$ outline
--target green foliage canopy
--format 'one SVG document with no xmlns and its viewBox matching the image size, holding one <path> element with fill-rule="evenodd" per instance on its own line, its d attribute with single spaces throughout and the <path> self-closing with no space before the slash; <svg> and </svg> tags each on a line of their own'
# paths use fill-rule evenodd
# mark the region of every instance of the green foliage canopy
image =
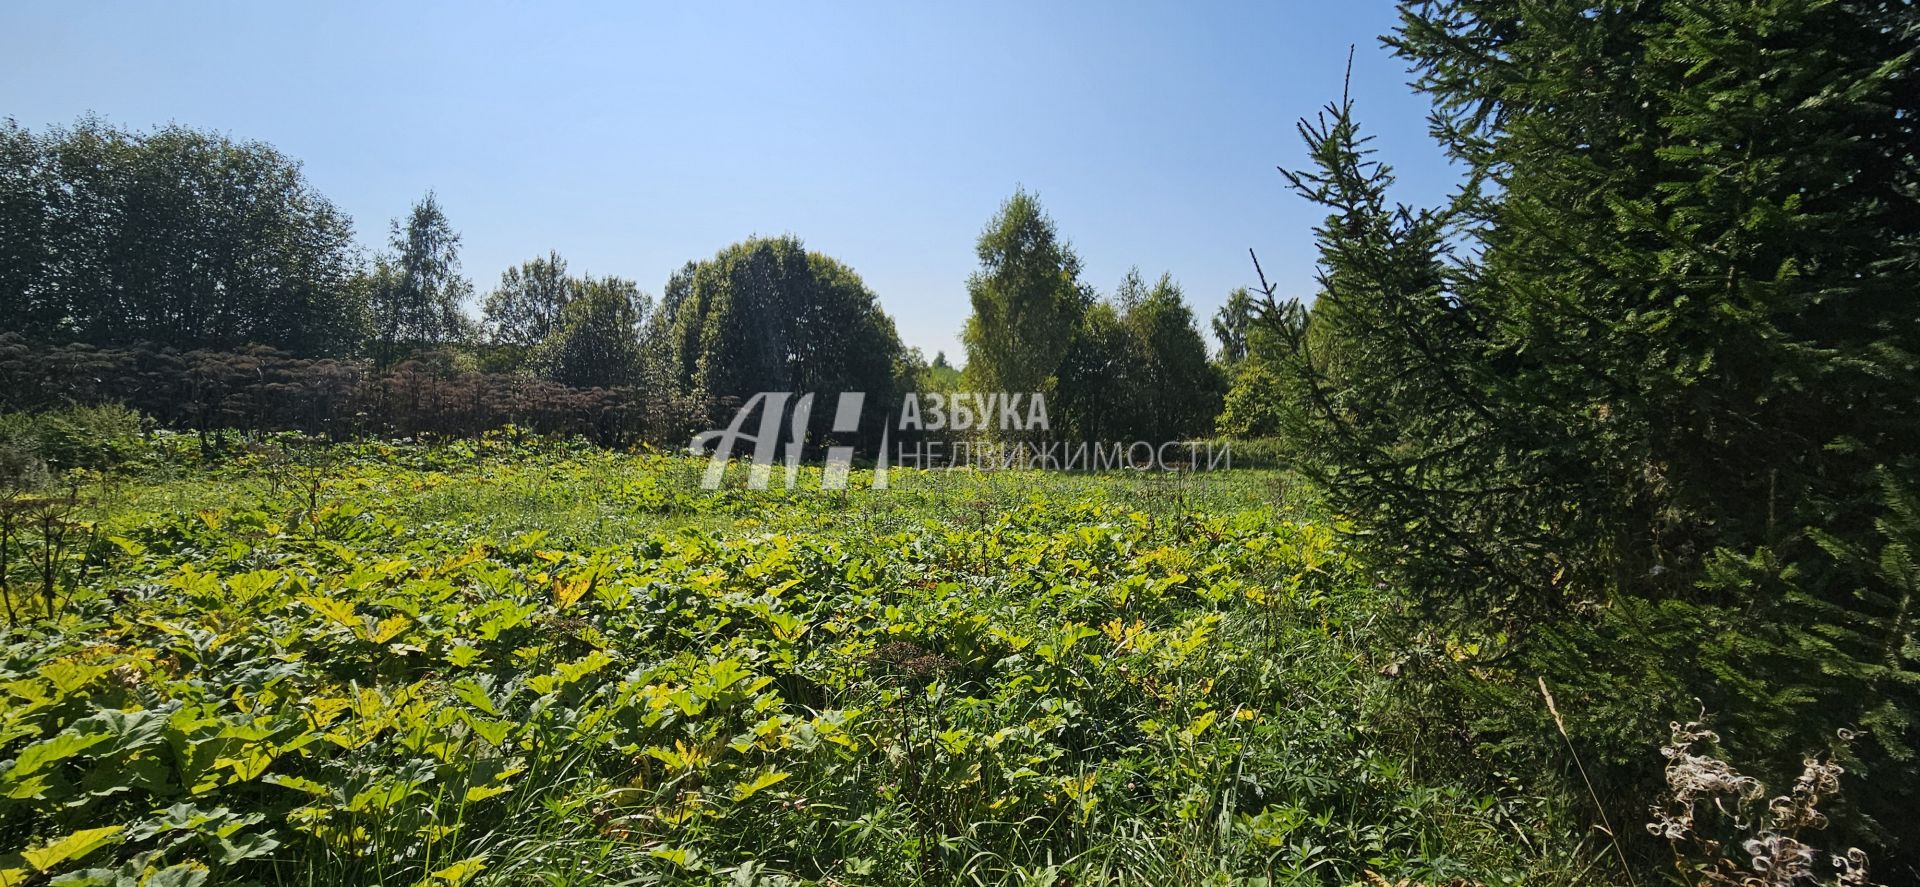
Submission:
<svg viewBox="0 0 1920 887">
<path fill-rule="evenodd" d="M 883 404 L 893 401 L 902 387 L 905 351 L 893 323 L 878 305 L 874 294 L 851 268 L 831 257 L 807 250 L 797 237 L 753 238 L 725 248 L 710 259 L 686 265 L 669 280 L 650 334 L 663 379 L 682 392 L 717 398 L 745 398 L 762 391 L 861 391 Z"/>
<path fill-rule="evenodd" d="M 148 341 L 179 348 L 233 348 L 254 342 L 305 354 L 344 354 L 356 346 L 362 318 L 350 283 L 356 261 L 349 219 L 309 186 L 297 162 L 268 146 L 175 126 L 135 134 L 87 117 L 72 126 L 35 134 L 10 119 L 0 123 L 0 311 L 8 328 L 39 339 L 117 345 Z"/>
<path fill-rule="evenodd" d="M 487 295 L 483 308 L 484 325 L 490 342 L 522 350 L 528 350 L 540 345 L 559 324 L 573 290 L 564 259 L 554 250 L 545 257 L 536 258 L 504 271 L 496 288 Z"/>
<path fill-rule="evenodd" d="M 631 385 L 638 382 L 642 366 L 641 329 L 651 305 L 633 281 L 608 276 L 570 282 L 571 295 L 566 301 L 553 331 L 541 339 L 535 359 L 548 378 L 569 386 L 586 388 Z"/>
<path fill-rule="evenodd" d="M 1166 441 L 1194 437 L 1211 431 L 1224 384 L 1219 371 L 1208 360 L 1206 345 L 1177 284 L 1165 273 L 1150 287 L 1136 268 L 1127 274 L 1111 300 L 1093 303 L 1084 313 L 1057 371 L 1057 409 L 1063 429 L 1073 439 Z"/>
<path fill-rule="evenodd" d="M 460 272 L 459 249 L 460 237 L 431 191 L 413 206 L 405 221 L 392 221 L 389 256 L 378 261 L 367 286 L 368 308 L 372 323 L 374 357 L 385 364 L 410 347 L 468 342 L 474 338 L 471 320 L 463 313 L 462 306 L 471 296 L 473 286 Z"/>
<path fill-rule="evenodd" d="M 966 384 L 975 392 L 1048 393 L 1087 306 L 1093 301 L 1089 290 L 1079 281 L 1080 260 L 1070 245 L 1060 237 L 1052 219 L 1046 215 L 1035 195 L 1020 189 L 1006 201 L 981 234 L 976 249 L 981 268 L 966 281 L 972 312 L 961 335 L 967 351 Z"/>
</svg>

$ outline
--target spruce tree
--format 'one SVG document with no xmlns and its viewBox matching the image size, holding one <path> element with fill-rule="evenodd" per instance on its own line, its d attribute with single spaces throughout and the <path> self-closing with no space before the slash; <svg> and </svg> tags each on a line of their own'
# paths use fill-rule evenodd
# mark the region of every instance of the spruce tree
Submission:
<svg viewBox="0 0 1920 887">
<path fill-rule="evenodd" d="M 1920 92 L 1912 83 L 1920 14 L 1911 3 L 1766 0 L 1517 4 L 1487 0 L 1405 3 L 1401 30 L 1389 41 L 1435 100 L 1434 128 L 1469 180 L 1454 202 L 1432 211 L 1397 208 L 1345 101 L 1302 127 L 1315 163 L 1291 182 L 1331 212 L 1320 230 L 1323 291 L 1311 326 L 1289 329 L 1290 422 L 1304 464 L 1320 475 L 1334 506 L 1357 521 L 1376 556 L 1453 632 L 1469 635 L 1489 662 L 1548 673 L 1582 687 L 1591 719 L 1572 725 L 1628 781 L 1636 748 L 1652 747 L 1667 720 L 1706 706 L 1729 720 L 1727 731 L 1786 769 L 1842 728 L 1873 724 L 1855 767 L 1868 775 L 1846 827 L 1886 847 L 1884 863 L 1912 867 L 1915 847 L 1899 844 L 1900 819 L 1917 799 L 1910 712 L 1920 709 L 1920 649 L 1914 641 L 1910 550 L 1901 541 L 1920 435 L 1920 159 Z M 1339 372 L 1314 346 L 1337 342 Z"/>
</svg>

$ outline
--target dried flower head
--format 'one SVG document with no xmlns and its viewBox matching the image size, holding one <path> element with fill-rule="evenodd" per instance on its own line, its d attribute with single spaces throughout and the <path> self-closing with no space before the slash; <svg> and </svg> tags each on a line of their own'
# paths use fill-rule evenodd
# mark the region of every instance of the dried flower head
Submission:
<svg viewBox="0 0 1920 887">
<path fill-rule="evenodd" d="M 1719 736 L 1696 721 L 1683 725 L 1676 722 L 1671 724 L 1672 743 L 1660 749 L 1667 761 L 1665 775 L 1669 789 L 1667 802 L 1652 808 L 1653 820 L 1647 824 L 1648 832 L 1671 841 L 1678 841 L 1692 834 L 1695 827 L 1695 804 L 1702 800 L 1709 800 L 1724 814 L 1728 813 L 1727 804 L 1732 801 L 1736 812 L 1743 803 L 1759 798 L 1764 790 L 1757 780 L 1739 773 L 1728 763 L 1696 750 L 1696 744 L 1710 744 L 1719 741 Z"/>
<path fill-rule="evenodd" d="M 923 684 L 939 678 L 957 669 L 960 665 L 956 661 L 909 642 L 895 641 L 878 646 L 869 660 L 885 667 L 891 677 L 904 684 Z"/>
<path fill-rule="evenodd" d="M 1704 878 L 1703 884 L 1731 887 L 1791 887 L 1800 883 L 1832 887 L 1870 887 L 1866 854 L 1856 848 L 1827 855 L 1835 872 L 1831 880 L 1823 880 L 1817 864 L 1822 852 L 1802 840 L 1804 833 L 1824 828 L 1828 818 L 1816 808 L 1821 800 L 1838 794 L 1843 767 L 1810 755 L 1789 794 L 1771 798 L 1762 817 L 1754 808 L 1765 794 L 1764 787 L 1702 747 L 1718 742 L 1719 737 L 1696 722 L 1672 725 L 1672 742 L 1660 750 L 1666 761 L 1667 797 L 1653 808 L 1648 831 L 1673 843 L 1679 868 Z M 1722 852 L 1723 843 L 1702 833 L 1695 819 L 1697 803 L 1710 800 L 1736 832 L 1747 832 L 1764 818 L 1766 826 L 1737 845 L 1747 858 L 1744 866 Z M 1850 731 L 1840 731 L 1842 745 L 1854 737 Z"/>
</svg>

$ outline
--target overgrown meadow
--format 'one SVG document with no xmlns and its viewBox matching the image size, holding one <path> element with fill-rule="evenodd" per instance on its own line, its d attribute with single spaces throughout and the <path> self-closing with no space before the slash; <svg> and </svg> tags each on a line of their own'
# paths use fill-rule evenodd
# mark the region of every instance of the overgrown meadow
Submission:
<svg viewBox="0 0 1920 887">
<path fill-rule="evenodd" d="M 268 444 L 211 465 L 173 458 L 14 504 L 16 522 L 58 511 L 60 550 L 14 547 L 48 560 L 53 614 L 32 571 L 14 563 L 0 673 L 0 884 L 1106 884 L 1593 883 L 1603 844 L 1550 837 L 1554 805 L 1521 792 L 1472 791 L 1428 774 L 1426 742 L 1393 691 L 1396 658 L 1382 640 L 1394 597 L 1346 557 L 1330 528 L 1279 472 L 1090 476 L 893 471 L 889 491 L 822 492 L 809 472 L 796 492 L 743 490 L 743 468 L 718 492 L 697 488 L 704 463 L 679 456 L 616 453 L 493 437 L 441 446 Z"/>
</svg>

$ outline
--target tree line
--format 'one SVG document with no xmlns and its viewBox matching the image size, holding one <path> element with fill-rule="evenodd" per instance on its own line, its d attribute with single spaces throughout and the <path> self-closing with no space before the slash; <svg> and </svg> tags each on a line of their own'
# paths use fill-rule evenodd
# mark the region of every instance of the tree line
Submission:
<svg viewBox="0 0 1920 887">
<path fill-rule="evenodd" d="M 354 243 L 350 220 L 306 182 L 298 162 L 268 146 L 174 125 L 139 134 L 90 118 L 36 133 L 8 119 L 0 129 L 0 311 L 25 342 L 140 351 L 238 353 L 264 346 L 293 361 L 328 359 L 366 362 L 376 373 L 416 358 L 455 371 L 542 380 L 570 388 L 641 391 L 661 405 L 710 404 L 694 425 L 726 420 L 731 406 L 760 391 L 868 391 L 871 415 L 890 413 L 909 390 L 1042 393 L 1056 403 L 1054 436 L 1166 439 L 1210 434 L 1225 384 L 1178 286 L 1165 274 L 1150 284 L 1135 271 L 1105 298 L 1080 278 L 1080 262 L 1031 194 L 1021 191 L 1008 200 L 978 239 L 980 270 L 970 278 L 966 371 L 905 346 L 874 293 L 851 267 L 789 236 L 749 238 L 672 272 L 657 302 L 631 278 L 577 275 L 557 250 L 508 268 L 482 296 L 461 269 L 460 234 L 432 192 L 391 223 L 385 248 L 369 255 Z M 44 397 L 22 392 L 8 396 L 16 406 Z"/>
<path fill-rule="evenodd" d="M 1021 189 L 1008 199 L 982 232 L 976 250 L 981 268 L 966 281 L 971 311 L 962 335 L 968 358 L 961 375 L 964 389 L 983 392 L 1042 393 L 1053 407 L 1050 435 L 1070 440 L 1169 440 L 1211 435 L 1225 382 L 1222 370 L 1214 364 L 1181 288 L 1165 273 L 1149 286 L 1136 268 L 1128 273 L 1111 295 L 1103 297 L 1082 278 L 1081 260 L 1033 195 Z"/>
</svg>

